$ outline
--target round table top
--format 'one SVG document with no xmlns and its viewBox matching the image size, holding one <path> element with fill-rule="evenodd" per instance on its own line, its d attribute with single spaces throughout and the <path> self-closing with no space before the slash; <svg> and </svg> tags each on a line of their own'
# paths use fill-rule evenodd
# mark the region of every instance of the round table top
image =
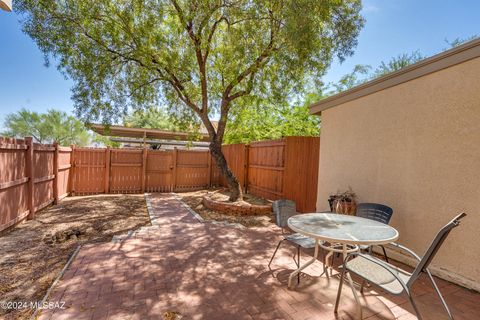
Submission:
<svg viewBox="0 0 480 320">
<path fill-rule="evenodd" d="M 399 235 L 396 229 L 383 223 L 368 219 L 355 216 L 330 213 L 309 213 L 292 216 L 288 220 L 288 226 L 294 231 L 312 238 L 332 242 L 362 245 L 383 244 L 389 243 L 397 240 Z"/>
</svg>

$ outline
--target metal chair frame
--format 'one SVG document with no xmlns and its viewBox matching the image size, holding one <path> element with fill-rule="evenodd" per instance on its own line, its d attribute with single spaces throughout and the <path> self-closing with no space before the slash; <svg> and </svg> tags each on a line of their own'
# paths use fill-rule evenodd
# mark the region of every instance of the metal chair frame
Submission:
<svg viewBox="0 0 480 320">
<path fill-rule="evenodd" d="M 456 227 L 460 224 L 460 220 L 467 215 L 463 212 L 454 218 L 439 231 L 422 258 L 411 250 L 401 245 L 395 243 L 389 244 L 395 247 L 406 252 L 415 258 L 418 262 L 416 267 L 409 277 L 407 282 L 401 279 L 395 272 L 396 267 L 372 256 L 356 252 L 349 254 L 345 259 L 343 266 L 341 266 L 342 271 L 337 296 L 334 312 L 337 313 L 343 284 L 344 278 L 348 280 L 355 298 L 357 305 L 357 314 L 360 320 L 362 315 L 362 310 L 359 298 L 355 289 L 350 273 L 353 273 L 363 279 L 360 290 L 363 294 L 363 288 L 366 281 L 391 293 L 398 295 L 404 292 L 406 293 L 418 319 L 422 319 L 421 315 L 413 299 L 411 290 L 414 283 L 423 271 L 427 274 L 448 315 L 449 319 L 453 320 L 453 317 L 433 277 L 427 268 L 448 235 L 452 229 Z M 403 290 L 399 292 L 390 291 L 384 287 L 367 279 L 360 274 L 349 269 L 347 264 L 355 257 L 361 257 L 381 267 L 391 274 L 401 286 Z"/>
<path fill-rule="evenodd" d="M 296 254 L 293 255 L 293 259 L 297 267 L 297 269 L 300 268 L 301 250 L 302 245 L 293 241 L 289 239 L 289 236 L 297 235 L 305 239 L 309 237 L 298 234 L 289 234 L 285 233 L 285 229 L 287 225 L 288 218 L 298 213 L 296 210 L 296 206 L 295 202 L 290 200 L 283 199 L 281 200 L 277 200 L 273 202 L 272 207 L 273 211 L 276 216 L 276 224 L 281 228 L 284 238 L 278 242 L 277 246 L 268 264 L 268 268 L 271 270 L 270 266 L 276 254 L 282 243 L 286 241 L 297 247 Z M 298 273 L 297 278 L 297 283 L 301 282 L 300 281 L 300 273 Z M 307 248 L 312 248 L 315 246 L 308 246 Z M 312 238 L 312 242 L 314 245 L 314 241 Z"/>
<path fill-rule="evenodd" d="M 357 205 L 356 216 L 362 217 L 387 224 L 389 224 L 391 218 L 393 214 L 393 209 L 388 206 L 382 204 L 374 203 L 361 203 Z M 384 257 L 386 262 L 389 262 L 385 247 L 382 245 L 377 245 L 382 249 Z M 368 249 L 370 255 L 372 252 L 372 245 Z"/>
</svg>

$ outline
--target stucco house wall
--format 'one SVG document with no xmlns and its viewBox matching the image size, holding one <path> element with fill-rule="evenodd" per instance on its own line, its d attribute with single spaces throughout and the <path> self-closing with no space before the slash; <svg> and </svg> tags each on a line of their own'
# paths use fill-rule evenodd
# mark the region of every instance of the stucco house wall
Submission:
<svg viewBox="0 0 480 320">
<path fill-rule="evenodd" d="M 396 85 L 339 104 L 321 111 L 322 122 L 317 205 L 317 211 L 328 210 L 328 195 L 351 188 L 356 192 L 359 202 L 375 202 L 387 204 L 395 210 L 390 224 L 399 230 L 400 237 L 398 242 L 407 246 L 422 255 L 439 229 L 458 213 L 465 211 L 468 215 L 458 228 L 454 229 L 433 261 L 431 269 L 435 275 L 480 291 L 480 56 Z M 393 252 L 394 258 L 412 264 L 412 259 Z M 312 106 L 312 113 L 318 113 L 318 106 Z"/>
</svg>

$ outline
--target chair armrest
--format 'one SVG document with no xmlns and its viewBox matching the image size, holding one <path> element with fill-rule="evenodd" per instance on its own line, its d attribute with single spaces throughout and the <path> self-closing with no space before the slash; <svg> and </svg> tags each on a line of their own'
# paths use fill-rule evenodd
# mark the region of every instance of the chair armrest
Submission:
<svg viewBox="0 0 480 320">
<path fill-rule="evenodd" d="M 359 256 L 369 261 L 378 265 L 383 268 L 387 271 L 399 282 L 406 292 L 410 292 L 407 286 L 401 278 L 395 274 L 394 270 L 385 262 L 379 260 L 373 259 L 370 255 L 366 255 L 358 252 L 355 252 L 348 254 L 344 262 L 345 269 L 350 256 Z"/>
<path fill-rule="evenodd" d="M 387 244 L 390 245 L 394 247 L 398 248 L 408 253 L 415 258 L 418 262 L 422 260 L 421 259 L 415 252 L 408 248 L 404 246 L 397 243 L 392 242 L 392 243 Z"/>
</svg>

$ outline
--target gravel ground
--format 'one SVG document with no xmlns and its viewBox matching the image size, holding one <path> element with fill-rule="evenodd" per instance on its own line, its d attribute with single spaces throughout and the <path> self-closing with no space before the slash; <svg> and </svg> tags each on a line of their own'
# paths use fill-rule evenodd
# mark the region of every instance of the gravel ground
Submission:
<svg viewBox="0 0 480 320">
<path fill-rule="evenodd" d="M 52 206 L 38 213 L 36 219 L 24 222 L 0 235 L 0 301 L 34 302 L 41 300 L 78 245 L 93 242 L 111 241 L 112 236 L 126 233 L 130 230 L 139 228 L 150 224 L 144 197 L 143 195 L 94 195 L 96 196 L 69 197 L 62 200 L 58 205 Z M 27 308 L 23 310 L 7 310 L 0 308 L 0 319 L 26 319 L 32 314 L 34 310 Z"/>
</svg>

